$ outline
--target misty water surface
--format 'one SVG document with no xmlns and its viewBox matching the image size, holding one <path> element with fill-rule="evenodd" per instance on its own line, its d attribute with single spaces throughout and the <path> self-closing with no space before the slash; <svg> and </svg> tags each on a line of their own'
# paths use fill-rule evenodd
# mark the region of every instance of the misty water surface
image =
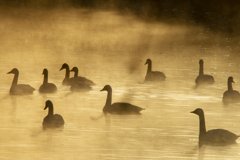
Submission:
<svg viewBox="0 0 240 160">
<path fill-rule="evenodd" d="M 207 129 L 223 128 L 240 135 L 240 103 L 226 106 L 222 104 L 222 94 L 227 88 L 227 78 L 232 75 L 236 83 L 232 84 L 234 89 L 240 90 L 239 58 L 239 39 L 229 37 L 220 33 L 214 33 L 207 29 L 197 26 L 144 22 L 131 15 L 120 15 L 115 12 L 106 12 L 102 11 L 59 9 L 49 11 L 42 9 L 30 10 L 18 9 L 7 12 L 0 17 L 0 53 L 1 57 L 0 78 L 1 113 L 0 120 L 0 159 L 97 159 L 101 160 L 110 159 L 198 159 L 240 159 L 239 144 L 224 147 L 208 146 L 198 149 L 198 117 L 190 112 L 198 108 L 204 108 Z M 36 90 L 33 95 L 25 96 L 10 96 L 8 92 L 14 75 L 6 74 L 13 68 L 18 68 L 20 73 L 18 83 L 29 84 L 38 90 L 43 80 L 42 69 L 47 68 L 49 72 L 49 82 L 56 84 L 58 88 L 58 93 L 42 95 Z M 108 93 L 99 91 L 107 84 L 111 85 L 113 89 L 113 102 L 124 101 L 145 108 L 141 115 L 108 115 L 97 120 L 93 120 L 90 118 L 100 116 Z M 68 87 L 61 85 L 66 71 L 59 71 L 63 63 L 68 63 L 71 68 L 75 66 L 79 67 L 79 75 L 87 77 L 96 83 L 92 91 L 85 93 L 71 93 Z M 49 99 L 54 103 L 54 112 L 62 115 L 66 123 L 64 129 L 42 131 L 42 119 L 47 115 L 47 111 L 43 110 L 45 103 Z M 153 70 L 163 71 L 167 77 L 165 82 L 155 84 L 143 83 L 147 68 L 144 64 L 147 58 L 151 58 L 153 62 Z M 199 67 L 198 60 L 203 58 L 205 73 L 215 77 L 215 84 L 194 89 Z"/>
</svg>

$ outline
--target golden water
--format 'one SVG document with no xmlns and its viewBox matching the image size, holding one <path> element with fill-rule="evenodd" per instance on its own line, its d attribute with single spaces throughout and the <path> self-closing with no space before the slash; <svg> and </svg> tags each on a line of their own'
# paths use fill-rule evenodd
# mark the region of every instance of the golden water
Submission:
<svg viewBox="0 0 240 160">
<path fill-rule="evenodd" d="M 207 129 L 223 128 L 240 135 L 240 104 L 226 106 L 222 105 L 222 94 L 227 88 L 227 78 L 232 75 L 236 83 L 232 85 L 235 90 L 240 90 L 240 83 L 238 47 L 235 40 L 212 32 L 198 26 L 193 26 L 159 23 L 149 23 L 143 22 L 132 16 L 122 16 L 113 12 L 93 12 L 86 10 L 29 10 L 19 9 L 5 12 L 9 14 L 1 15 L 0 34 L 0 83 L 0 104 L 1 108 L 0 117 L 0 159 L 97 159 L 101 160 L 110 159 L 143 159 L 240 159 L 240 148 L 238 144 L 224 147 L 218 147 L 206 146 L 198 150 L 198 117 L 189 112 L 201 107 L 205 112 Z M 55 94 L 42 95 L 36 90 L 33 95 L 23 96 L 12 96 L 8 94 L 14 75 L 6 74 L 13 68 L 18 68 L 20 73 L 18 83 L 29 84 L 38 89 L 43 81 L 42 69 L 47 68 L 49 72 L 49 81 L 57 85 L 59 91 Z M 108 93 L 99 91 L 107 84 L 111 85 L 113 89 L 113 102 L 125 101 L 147 109 L 140 115 L 109 115 L 96 120 L 91 119 L 102 115 L 102 110 Z M 84 76 L 92 80 L 97 84 L 92 91 L 85 93 L 71 93 L 68 87 L 61 85 L 66 71 L 59 71 L 63 63 L 68 63 L 71 68 L 75 66 L 79 67 L 79 75 Z M 49 99 L 54 103 L 54 112 L 62 115 L 66 123 L 64 130 L 42 130 L 42 120 L 47 115 L 47 111 L 43 110 L 45 103 Z M 163 71 L 167 77 L 166 81 L 158 84 L 142 84 L 147 68 L 144 64 L 147 58 L 151 58 L 153 62 L 153 70 Z M 205 73 L 213 75 L 216 81 L 214 85 L 194 89 L 196 78 L 198 74 L 198 62 L 201 57 L 204 61 Z"/>
</svg>

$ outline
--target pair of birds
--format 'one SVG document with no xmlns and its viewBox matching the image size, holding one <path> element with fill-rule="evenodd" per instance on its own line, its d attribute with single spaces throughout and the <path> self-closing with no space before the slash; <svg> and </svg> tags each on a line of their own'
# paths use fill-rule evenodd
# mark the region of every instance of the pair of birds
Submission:
<svg viewBox="0 0 240 160">
<path fill-rule="evenodd" d="M 65 63 L 64 63 L 61 68 L 60 70 L 66 69 L 66 72 L 65 77 L 62 83 L 64 85 L 71 85 L 70 90 L 73 92 L 84 91 L 91 90 L 91 89 L 90 85 L 94 85 L 94 83 L 90 80 L 84 77 L 78 76 L 78 68 L 76 67 L 72 67 L 74 68 L 70 71 L 74 72 L 74 77 L 70 78 L 69 77 L 70 73 L 69 66 Z M 31 86 L 26 84 L 18 84 L 17 81 L 18 83 L 19 72 L 17 68 L 13 68 L 8 74 L 12 73 L 13 75 L 14 73 L 14 77 L 10 90 L 10 94 L 13 95 L 32 94 L 35 90 L 36 89 Z M 44 69 L 42 75 L 43 73 L 44 77 L 43 84 L 40 86 L 39 91 L 41 93 L 53 93 L 57 92 L 57 88 L 55 84 L 51 83 L 48 82 L 48 70 L 46 69 Z"/>
<path fill-rule="evenodd" d="M 234 77 L 229 77 L 227 81 L 228 86 L 228 90 L 223 93 L 223 99 L 222 97 L 223 103 L 227 104 L 230 103 L 240 102 L 240 93 L 238 91 L 234 90 L 233 91 L 232 83 L 234 83 L 233 78 Z M 203 71 L 203 63 L 204 63 L 202 59 L 200 59 L 199 64 L 200 65 L 199 70 L 199 74 L 195 81 L 195 82 L 197 85 L 208 84 L 212 84 L 214 83 L 214 79 L 213 76 L 204 74 Z"/>
<path fill-rule="evenodd" d="M 78 76 L 78 69 L 77 67 L 73 67 L 72 70 L 70 70 L 68 64 L 64 63 L 61 68 L 60 71 L 64 69 L 66 70 L 65 75 L 65 77 L 62 83 L 64 85 L 71 86 L 70 89 L 72 92 L 87 91 L 91 90 L 92 88 L 90 87 L 96 84 L 92 81 L 84 77 Z M 74 72 L 74 76 L 75 77 L 69 78 L 70 74 L 70 72 Z"/>
<path fill-rule="evenodd" d="M 146 83 L 148 81 L 165 81 L 166 77 L 164 73 L 162 72 L 156 71 L 152 71 L 152 63 L 151 59 L 147 59 L 147 60 L 145 64 L 145 65 L 148 64 L 147 74 L 146 74 L 145 79 Z M 213 76 L 205 74 L 204 75 L 203 68 L 203 63 L 204 63 L 202 59 L 200 59 L 199 62 L 199 74 L 195 80 L 195 83 L 198 85 L 208 84 L 212 84 L 214 83 L 214 79 Z"/>
<path fill-rule="evenodd" d="M 103 109 L 103 113 L 105 114 L 109 113 L 114 114 L 140 114 L 140 111 L 145 109 L 140 107 L 133 105 L 129 103 L 120 102 L 114 103 L 112 105 L 112 89 L 110 85 L 105 85 L 103 89 L 99 91 L 106 91 L 108 92 L 106 101 L 105 105 Z M 48 114 L 44 119 L 42 125 L 43 125 L 43 129 L 52 128 L 58 128 L 63 126 L 64 125 L 64 121 L 61 115 L 57 114 L 53 114 L 53 105 L 51 101 L 47 99 L 46 104 L 44 110 L 48 108 L 49 108 Z"/>
</svg>

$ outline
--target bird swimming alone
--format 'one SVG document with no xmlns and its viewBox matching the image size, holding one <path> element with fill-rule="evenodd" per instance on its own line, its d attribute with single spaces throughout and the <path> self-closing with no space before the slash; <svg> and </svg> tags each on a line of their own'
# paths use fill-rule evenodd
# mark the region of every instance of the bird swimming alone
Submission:
<svg viewBox="0 0 240 160">
<path fill-rule="evenodd" d="M 156 81 L 154 82 L 161 81 L 165 81 L 166 77 L 164 73 L 162 72 L 156 71 L 152 71 L 152 63 L 151 59 L 147 59 L 146 64 L 145 62 L 145 66 L 147 63 L 148 65 L 147 73 L 145 77 L 145 81 Z"/>
<path fill-rule="evenodd" d="M 204 74 L 203 69 L 203 63 L 204 63 L 202 59 L 200 59 L 199 62 L 199 74 L 197 78 L 195 79 L 195 83 L 198 85 L 208 84 L 212 84 L 214 83 L 214 79 L 213 76 Z"/>
<path fill-rule="evenodd" d="M 48 70 L 46 69 L 44 69 L 42 75 L 43 73 L 44 77 L 43 84 L 40 86 L 39 91 L 41 93 L 53 93 L 57 92 L 57 88 L 55 84 L 51 83 L 48 83 Z"/>
<path fill-rule="evenodd" d="M 18 81 L 19 72 L 17 68 L 13 68 L 10 72 L 6 73 L 9 74 L 11 73 L 14 74 L 14 79 L 13 79 L 11 87 L 9 92 L 11 96 L 12 95 L 20 95 L 29 94 L 33 94 L 33 92 L 35 89 L 29 85 L 25 84 L 18 84 L 17 85 Z"/>
<path fill-rule="evenodd" d="M 229 77 L 227 82 L 228 84 L 228 90 L 224 92 L 223 97 L 223 101 L 225 104 L 230 103 L 240 102 L 240 93 L 232 88 L 232 83 L 234 83 L 233 78 L 234 77 Z"/>
<path fill-rule="evenodd" d="M 120 102 L 114 103 L 112 105 L 112 89 L 110 85 L 105 85 L 103 89 L 99 91 L 106 91 L 108 92 L 105 106 L 104 105 L 103 111 L 106 115 L 106 113 L 117 114 L 140 114 L 140 111 L 144 110 L 143 108 L 133 105 L 129 103 Z"/>
<path fill-rule="evenodd" d="M 69 78 L 70 74 L 70 70 L 68 64 L 64 63 L 61 68 L 60 71 L 64 69 L 66 69 L 65 77 L 62 83 L 64 85 L 70 86 L 72 83 L 74 79 L 74 78 L 75 77 Z M 82 82 L 89 85 L 90 86 L 92 86 L 96 84 L 92 81 L 84 77 L 78 76 L 77 79 L 77 81 Z"/>
<path fill-rule="evenodd" d="M 82 82 L 79 82 L 78 79 L 78 69 L 77 67 L 73 67 L 71 71 L 72 72 L 74 72 L 74 78 L 70 88 L 71 91 L 74 92 L 88 91 L 92 89 L 89 85 Z"/>
<path fill-rule="evenodd" d="M 43 120 L 43 124 L 42 122 L 43 128 L 43 129 L 52 128 L 58 128 L 63 127 L 65 123 L 63 117 L 61 115 L 57 114 L 53 114 L 53 105 L 51 101 L 49 100 L 47 100 L 45 104 L 45 106 L 44 110 L 46 110 L 48 107 L 48 114 Z"/>
<path fill-rule="evenodd" d="M 202 109 L 201 108 L 197 108 L 197 109 L 191 112 L 192 113 L 197 114 L 199 117 L 199 146 L 204 145 L 202 144 L 215 145 L 227 145 L 236 143 L 236 138 L 237 140 L 239 136 L 227 130 L 221 129 L 215 129 L 206 131 L 205 120 L 204 113 Z"/>
</svg>

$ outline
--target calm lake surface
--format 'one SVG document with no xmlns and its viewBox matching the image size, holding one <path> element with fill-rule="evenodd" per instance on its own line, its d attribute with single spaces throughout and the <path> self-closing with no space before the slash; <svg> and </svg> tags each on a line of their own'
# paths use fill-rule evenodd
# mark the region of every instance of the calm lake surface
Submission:
<svg viewBox="0 0 240 160">
<path fill-rule="evenodd" d="M 201 107 L 205 111 L 206 125 L 207 129 L 224 128 L 240 136 L 240 104 L 223 105 L 222 100 L 223 93 L 227 88 L 227 78 L 232 75 L 235 82 L 232 87 L 236 90 L 240 90 L 240 72 L 239 39 L 224 36 L 194 25 L 193 26 L 159 23 L 147 23 L 129 15 L 122 16 L 114 12 L 94 12 L 87 10 L 75 10 L 61 9 L 49 11 L 45 10 L 29 10 L 19 9 L 5 12 L 1 9 L 0 40 L 0 82 L 0 104 L 1 108 L 0 117 L 0 159 L 62 159 L 117 160 L 136 159 L 140 160 L 155 159 L 240 159 L 240 144 L 225 146 L 205 146 L 200 149 L 198 147 L 199 121 L 198 116 L 189 112 Z M 111 85 L 113 90 L 113 102 L 128 102 L 146 109 L 139 115 L 110 115 L 97 119 L 102 113 L 102 109 L 105 104 L 107 92 L 99 92 L 106 84 Z M 59 71 L 63 63 L 68 63 L 71 68 L 75 66 L 79 68 L 79 74 L 93 80 L 96 84 L 91 91 L 84 93 L 71 93 L 68 87 L 61 84 L 66 71 Z M 47 115 L 47 111 L 43 110 L 48 99 L 54 103 L 54 112 L 62 115 L 66 123 L 64 129 L 42 130 L 42 119 Z M 18 68 L 20 73 L 18 83 L 29 84 L 37 89 L 33 95 L 23 96 L 10 96 L 9 91 L 13 78 L 13 74 L 5 74 L 14 68 Z M 152 84 L 143 82 L 148 67 L 144 64 L 147 58 L 151 58 L 153 63 L 153 70 L 164 72 L 167 78 L 165 82 Z M 215 84 L 195 89 L 195 79 L 198 75 L 199 65 L 199 58 L 204 60 L 204 72 L 215 77 Z M 46 67 L 49 72 L 49 82 L 56 84 L 59 91 L 55 94 L 40 94 L 38 90 L 43 81 L 42 71 Z M 240 139 L 236 142 L 240 143 Z"/>
</svg>

